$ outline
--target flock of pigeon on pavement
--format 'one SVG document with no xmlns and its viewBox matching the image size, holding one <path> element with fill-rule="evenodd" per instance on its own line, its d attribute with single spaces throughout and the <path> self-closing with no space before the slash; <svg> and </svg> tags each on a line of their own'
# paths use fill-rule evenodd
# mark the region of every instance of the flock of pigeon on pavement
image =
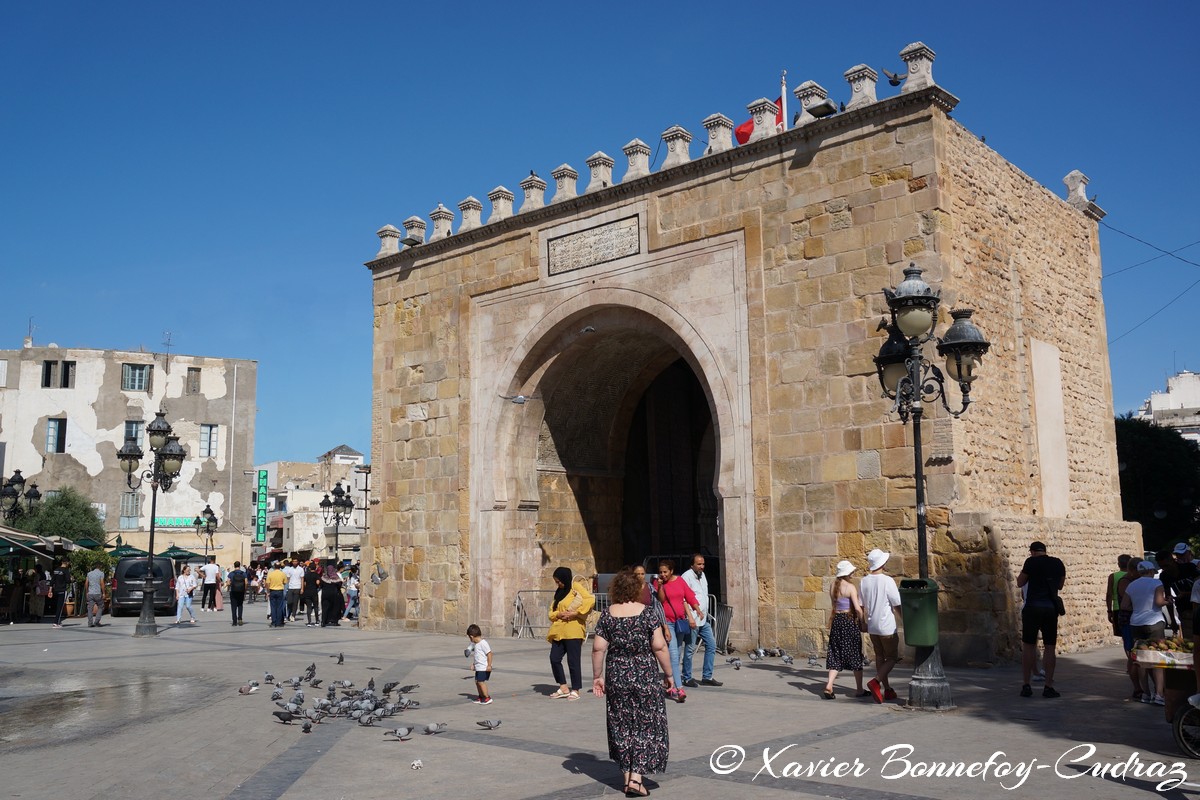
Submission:
<svg viewBox="0 0 1200 800">
<path fill-rule="evenodd" d="M 315 698 L 307 708 L 304 685 L 313 690 L 321 690 L 324 680 L 316 677 L 316 662 L 309 665 L 301 675 L 279 680 L 269 671 L 264 673 L 263 681 L 251 680 L 238 689 L 240 696 L 256 693 L 263 684 L 274 686 L 270 698 L 280 709 L 272 712 L 280 724 L 299 722 L 302 733 L 309 734 L 314 725 L 341 718 L 353 721 L 362 727 L 372 727 L 383 720 L 405 711 L 421 708 L 419 701 L 406 696 L 420 688 L 419 684 L 400 685 L 396 682 L 385 683 L 378 691 L 373 676 L 362 689 L 357 689 L 352 680 L 336 680 L 324 686 L 325 696 Z M 436 722 L 418 726 L 402 726 L 384 730 L 384 736 L 407 742 L 414 733 L 435 735 L 447 729 L 447 722 Z M 502 724 L 497 718 L 477 722 L 482 729 L 494 730 Z M 336 655 L 338 666 L 345 663 L 344 652 Z M 284 700 L 285 687 L 290 687 L 293 693 L 289 699 Z M 423 765 L 419 760 L 412 762 L 411 769 L 421 769 Z"/>
<path fill-rule="evenodd" d="M 386 683 L 377 691 L 373 676 L 362 689 L 355 688 L 354 681 L 337 679 L 324 686 L 325 696 L 316 698 L 307 708 L 304 685 L 313 690 L 321 690 L 324 680 L 316 677 L 317 668 L 314 661 L 299 675 L 282 680 L 267 671 L 261 682 L 274 687 L 270 699 L 281 709 L 272 712 L 280 723 L 289 725 L 299 721 L 302 733 L 310 733 L 314 725 L 333 719 L 348 719 L 363 727 L 372 727 L 386 719 L 402 712 L 420 708 L 420 702 L 407 696 L 420 688 L 419 684 L 400 685 L 396 682 Z M 401 726 L 384 730 L 384 736 L 407 742 L 414 734 L 435 735 L 447 729 L 447 722 L 435 722 L 417 726 Z M 779 658 L 786 665 L 793 665 L 794 657 L 781 648 L 760 648 L 747 651 L 746 658 L 754 663 L 767 658 Z M 256 693 L 262 685 L 258 680 L 251 680 L 237 690 L 241 696 Z M 500 727 L 501 719 L 487 719 L 476 722 L 482 729 L 494 730 Z M 725 660 L 737 671 L 743 666 L 740 656 L 731 656 Z M 809 656 L 808 667 L 822 666 L 815 656 Z M 338 666 L 345 664 L 344 653 L 339 652 L 336 656 Z M 421 769 L 423 765 L 419 759 L 410 764 L 412 769 Z M 285 685 L 294 692 L 289 699 L 284 700 Z"/>
</svg>

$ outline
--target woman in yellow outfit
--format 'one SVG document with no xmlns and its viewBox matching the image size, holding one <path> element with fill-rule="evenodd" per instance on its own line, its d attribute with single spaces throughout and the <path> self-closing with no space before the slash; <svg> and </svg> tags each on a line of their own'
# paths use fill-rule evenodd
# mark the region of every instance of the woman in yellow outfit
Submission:
<svg viewBox="0 0 1200 800">
<path fill-rule="evenodd" d="M 560 686 L 550 697 L 577 700 L 582 686 L 581 665 L 581 649 L 586 636 L 586 620 L 595 604 L 595 598 L 582 582 L 572 583 L 572 571 L 564 566 L 554 570 L 553 576 L 556 588 L 549 612 L 550 626 L 547 639 L 551 643 L 550 660 L 554 677 Z M 567 658 L 571 681 L 568 687 L 562 664 L 564 654 Z"/>
</svg>

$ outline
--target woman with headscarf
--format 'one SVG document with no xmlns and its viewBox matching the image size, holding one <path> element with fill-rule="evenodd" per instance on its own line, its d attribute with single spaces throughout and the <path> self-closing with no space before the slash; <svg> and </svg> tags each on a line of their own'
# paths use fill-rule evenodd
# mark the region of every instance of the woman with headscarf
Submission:
<svg viewBox="0 0 1200 800">
<path fill-rule="evenodd" d="M 595 598 L 582 583 L 573 583 L 571 569 L 564 566 L 554 569 L 553 577 L 556 588 L 549 610 L 550 628 L 546 639 L 551 643 L 550 660 L 554 677 L 560 686 L 550 697 L 578 700 L 582 686 L 581 665 L 581 649 L 586 636 L 586 620 L 595 603 Z M 562 665 L 564 655 L 566 656 L 571 680 L 569 687 Z"/>
<path fill-rule="evenodd" d="M 322 619 L 319 603 L 319 595 L 321 572 L 319 562 L 314 560 L 309 563 L 303 577 L 300 604 L 306 611 L 306 627 L 313 627 L 321 623 Z"/>
<path fill-rule="evenodd" d="M 321 599 L 321 627 L 337 626 L 343 609 L 342 585 L 343 581 L 335 565 L 331 562 L 326 564 L 320 581 Z"/>
</svg>

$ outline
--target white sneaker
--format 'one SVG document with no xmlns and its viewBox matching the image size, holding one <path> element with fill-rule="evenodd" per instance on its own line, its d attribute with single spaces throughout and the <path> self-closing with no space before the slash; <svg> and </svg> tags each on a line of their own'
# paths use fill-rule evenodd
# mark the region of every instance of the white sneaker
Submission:
<svg viewBox="0 0 1200 800">
<path fill-rule="evenodd" d="M 1163 696 L 1155 694 L 1152 699 L 1152 704 L 1160 706 L 1165 706 L 1165 700 Z"/>
<path fill-rule="evenodd" d="M 1150 692 L 1144 692 L 1141 697 L 1140 701 L 1145 704 L 1149 704 L 1153 703 L 1154 698 L 1154 694 Z"/>
</svg>

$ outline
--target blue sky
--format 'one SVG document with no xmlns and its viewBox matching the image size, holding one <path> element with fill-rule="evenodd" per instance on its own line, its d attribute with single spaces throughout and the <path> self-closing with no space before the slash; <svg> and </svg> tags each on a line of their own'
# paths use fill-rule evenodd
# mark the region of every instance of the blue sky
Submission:
<svg viewBox="0 0 1200 800">
<path fill-rule="evenodd" d="M 814 78 L 841 101 L 849 96 L 842 72 L 857 63 L 900 71 L 899 49 L 920 39 L 937 52 L 934 77 L 961 100 L 954 117 L 1032 177 L 1062 197 L 1062 176 L 1080 168 L 1108 215 L 1101 233 L 1105 273 L 1113 273 L 1161 254 L 1130 235 L 1196 263 L 1164 257 L 1104 279 L 1116 411 L 1131 410 L 1178 369 L 1200 370 L 1194 319 L 1200 296 L 1196 76 L 1200 12 L 1194 3 L 1043 2 L 682 4 L 291 2 L 43 2 L 0 5 L 0 268 L 7 314 L 0 318 L 0 348 L 19 348 L 31 316 L 39 345 L 158 350 L 168 330 L 176 353 L 251 358 L 259 362 L 256 460 L 310 460 L 341 442 L 370 453 L 371 280 L 363 264 L 379 249 L 374 230 L 506 184 L 512 191 L 531 168 L 545 178 L 564 161 L 583 171 L 585 158 L 598 149 L 615 155 L 635 135 L 655 146 L 662 131 L 675 123 L 702 134 L 700 120 L 717 110 L 740 122 L 750 100 L 778 96 L 779 70 L 787 68 L 790 87 Z M 881 98 L 897 91 L 880 82 Z"/>
</svg>

